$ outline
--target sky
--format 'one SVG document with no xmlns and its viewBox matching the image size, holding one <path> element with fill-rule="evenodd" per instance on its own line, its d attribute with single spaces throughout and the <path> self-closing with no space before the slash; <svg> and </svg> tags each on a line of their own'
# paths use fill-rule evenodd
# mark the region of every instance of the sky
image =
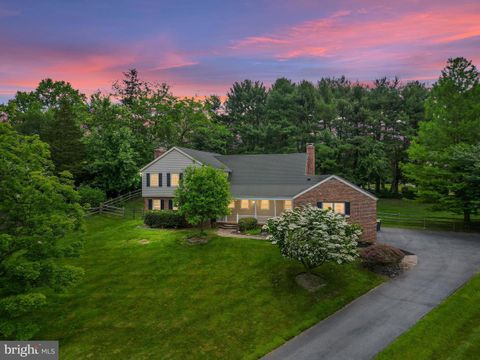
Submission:
<svg viewBox="0 0 480 360">
<path fill-rule="evenodd" d="M 113 81 L 122 77 L 122 72 L 135 67 L 143 79 L 154 82 L 167 82 L 176 96 L 226 95 L 233 82 L 246 79 L 259 80 L 269 85 L 281 76 L 295 81 L 308 80 L 315 82 L 323 77 L 336 77 L 344 75 L 351 80 L 368 83 L 377 78 L 398 76 L 402 81 L 419 80 L 430 83 L 436 80 L 449 57 L 464 56 L 480 67 L 480 1 L 408 0 L 395 1 L 363 0 L 301 0 L 293 1 L 271 0 L 194 1 L 116 0 L 0 0 L 0 103 L 12 98 L 17 91 L 33 90 L 41 79 L 65 80 L 88 95 L 97 90 L 109 91 Z"/>
</svg>

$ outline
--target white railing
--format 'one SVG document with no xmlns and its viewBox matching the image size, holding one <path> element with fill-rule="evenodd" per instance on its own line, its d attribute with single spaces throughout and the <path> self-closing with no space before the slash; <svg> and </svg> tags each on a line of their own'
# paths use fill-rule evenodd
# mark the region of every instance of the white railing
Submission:
<svg viewBox="0 0 480 360">
<path fill-rule="evenodd" d="M 219 222 L 229 222 L 229 218 L 231 220 L 233 216 L 234 223 L 238 223 L 241 218 L 256 218 L 259 224 L 260 223 L 266 223 L 268 219 L 274 217 L 273 215 L 269 216 L 264 216 L 252 214 L 250 216 L 249 214 L 245 215 L 235 214 L 234 216 L 233 214 L 224 217 L 217 220 Z"/>
</svg>

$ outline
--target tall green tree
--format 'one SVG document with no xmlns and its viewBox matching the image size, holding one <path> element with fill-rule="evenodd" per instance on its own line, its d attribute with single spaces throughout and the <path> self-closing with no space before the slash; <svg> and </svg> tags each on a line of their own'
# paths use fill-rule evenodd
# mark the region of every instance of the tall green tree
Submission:
<svg viewBox="0 0 480 360">
<path fill-rule="evenodd" d="M 81 127 L 86 123 L 86 112 L 83 105 L 79 106 L 64 99 L 60 100 L 57 108 L 53 109 L 53 117 L 44 128 L 42 139 L 50 145 L 51 156 L 56 168 L 57 172 L 67 171 L 71 172 L 75 179 L 81 180 L 83 175 L 86 156 L 83 141 L 83 131 Z"/>
<path fill-rule="evenodd" d="M 228 206 L 230 202 L 230 189 L 227 172 L 208 166 L 188 166 L 185 171 L 178 187 L 175 192 L 175 202 L 178 206 L 180 211 L 186 218 L 189 223 L 193 225 L 199 225 L 201 233 L 203 234 L 205 222 L 227 215 L 230 212 Z"/>
<path fill-rule="evenodd" d="M 9 115 L 9 121 L 15 129 L 22 134 L 29 135 L 38 134 L 41 139 L 50 145 L 52 159 L 58 173 L 67 170 L 73 174 L 77 182 L 81 180 L 84 165 L 85 155 L 82 143 L 83 132 L 80 128 L 87 122 L 88 112 L 85 96 L 75 89 L 68 83 L 63 81 L 54 81 L 49 78 L 41 81 L 35 90 L 30 92 L 18 92 L 13 100 L 9 101 L 6 108 Z"/>
<path fill-rule="evenodd" d="M 125 191 L 131 190 L 139 185 L 140 178 L 138 172 L 140 167 L 137 161 L 138 155 L 135 149 L 136 140 L 134 135 L 128 124 L 128 119 L 130 112 L 124 106 L 112 103 L 108 97 L 97 97 L 92 104 L 91 111 L 93 115 L 93 120 L 89 127 L 87 134 L 84 138 L 84 142 L 87 154 L 87 159 L 86 170 L 90 178 L 88 182 L 92 185 L 101 189 L 111 195 L 117 195 Z"/>
<path fill-rule="evenodd" d="M 52 290 L 60 290 L 74 283 L 82 275 L 82 270 L 62 263 L 61 258 L 78 254 L 80 241 L 65 241 L 65 235 L 71 231 L 81 229 L 83 215 L 82 208 L 78 203 L 79 197 L 73 186 L 70 178 L 62 176 L 58 177 L 53 175 L 53 165 L 49 158 L 48 146 L 39 140 L 38 136 L 23 136 L 14 131 L 9 125 L 0 123 L 0 219 L 0 336 L 4 338 L 30 339 L 39 327 L 32 320 L 32 313 L 46 303 L 48 293 Z"/>
<path fill-rule="evenodd" d="M 137 69 L 133 68 L 123 73 L 123 79 L 114 82 L 112 87 L 113 91 L 112 95 L 121 101 L 122 104 L 129 106 L 135 106 L 138 101 L 147 98 L 154 96 L 163 97 L 168 95 L 169 91 L 168 85 L 164 83 L 160 84 L 145 81 L 140 79 Z"/>
<path fill-rule="evenodd" d="M 474 158 L 478 155 L 478 148 L 480 136 L 480 97 L 479 72 L 471 62 L 464 58 L 448 59 L 447 65 L 438 81 L 434 86 L 428 99 L 426 107 L 426 113 L 427 121 L 420 122 L 420 129 L 418 135 L 414 140 L 408 151 L 411 162 L 404 165 L 404 172 L 417 184 L 419 196 L 424 200 L 436 203 L 441 208 L 457 212 L 463 212 L 465 222 L 470 221 L 471 214 L 478 212 L 478 181 L 476 175 Z"/>
<path fill-rule="evenodd" d="M 266 122 L 264 126 L 265 130 L 260 148 L 269 153 L 295 151 L 297 148 L 297 142 L 303 140 L 303 136 L 299 137 L 297 131 L 299 127 L 299 116 L 301 108 L 298 97 L 297 88 L 296 84 L 290 80 L 285 78 L 280 78 L 275 81 L 268 93 L 266 105 Z"/>
<path fill-rule="evenodd" d="M 265 112 L 265 108 L 267 97 L 267 91 L 263 83 L 258 81 L 245 80 L 242 82 L 235 82 L 227 94 L 226 109 L 227 114 L 224 118 L 224 122 L 233 134 L 234 138 L 234 142 L 232 146 L 232 151 L 245 152 L 252 152 L 259 151 L 262 146 L 262 139 L 264 138 Z"/>
</svg>

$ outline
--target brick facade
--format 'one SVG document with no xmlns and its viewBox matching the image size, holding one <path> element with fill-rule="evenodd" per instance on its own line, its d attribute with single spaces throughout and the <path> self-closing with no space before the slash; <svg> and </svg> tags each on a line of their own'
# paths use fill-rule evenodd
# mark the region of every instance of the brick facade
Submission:
<svg viewBox="0 0 480 360">
<path fill-rule="evenodd" d="M 305 205 L 309 203 L 316 206 L 317 202 L 350 202 L 350 214 L 349 221 L 358 224 L 363 227 L 362 242 L 376 242 L 376 200 L 366 195 L 352 187 L 336 179 L 331 179 L 326 182 L 319 185 L 318 186 L 294 199 L 294 206 Z"/>
</svg>

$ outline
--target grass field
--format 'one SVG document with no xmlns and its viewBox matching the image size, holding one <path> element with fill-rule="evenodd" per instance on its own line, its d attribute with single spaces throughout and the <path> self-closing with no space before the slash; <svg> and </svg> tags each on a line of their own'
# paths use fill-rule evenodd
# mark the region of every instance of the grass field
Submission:
<svg viewBox="0 0 480 360">
<path fill-rule="evenodd" d="M 410 330 L 401 336 L 385 350 L 377 356 L 375 360 L 425 360 L 429 359 L 442 360 L 467 360 L 480 358 L 480 273 L 474 277 L 462 288 L 448 298 L 440 305 L 428 314 Z"/>
<path fill-rule="evenodd" d="M 379 199 L 377 206 L 378 216 L 382 221 L 382 226 L 414 228 L 423 228 L 435 230 L 447 230 L 451 231 L 476 230 L 480 231 L 480 216 L 472 216 L 472 224 L 468 225 L 463 223 L 463 215 L 445 211 L 432 211 L 432 205 L 418 202 L 413 200 L 403 199 Z"/>
<path fill-rule="evenodd" d="M 35 315 L 43 326 L 36 338 L 60 340 L 60 359 L 228 359 L 255 358 L 270 351 L 309 326 L 326 317 L 383 281 L 380 277 L 363 269 L 357 263 L 344 266 L 329 264 L 316 270 L 326 280 L 326 285 L 313 295 L 296 285 L 294 278 L 302 269 L 299 264 L 283 259 L 276 247 L 267 242 L 245 239 L 220 238 L 212 235 L 209 244 L 192 246 L 184 241 L 188 231 L 174 231 L 142 228 L 140 220 L 94 216 L 87 220 L 84 254 L 79 258 L 67 262 L 80 266 L 86 271 L 82 282 L 65 293 L 52 295 L 50 305 Z"/>
<path fill-rule="evenodd" d="M 421 203 L 414 200 L 404 199 L 379 199 L 377 206 L 378 212 L 385 212 L 411 216 L 433 218 L 438 217 L 445 218 L 449 218 L 463 220 L 463 215 L 450 212 L 446 211 L 433 211 L 430 204 Z"/>
</svg>

